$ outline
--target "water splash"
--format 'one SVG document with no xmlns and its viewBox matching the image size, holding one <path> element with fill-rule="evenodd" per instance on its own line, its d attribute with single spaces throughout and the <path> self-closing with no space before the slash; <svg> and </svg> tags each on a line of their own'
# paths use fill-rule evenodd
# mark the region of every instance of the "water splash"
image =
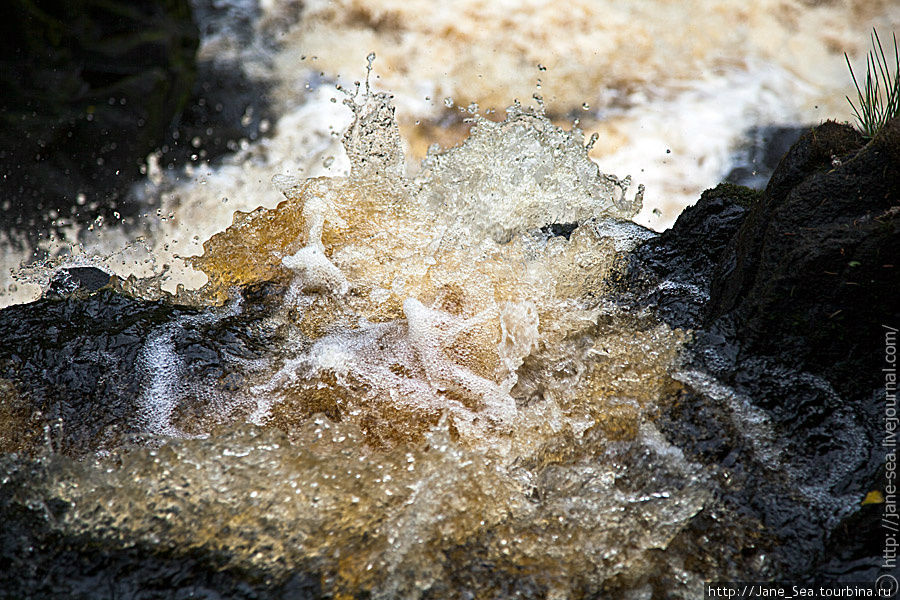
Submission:
<svg viewBox="0 0 900 600">
<path fill-rule="evenodd" d="M 527 597 L 566 597 L 668 571 L 656 558 L 711 499 L 702 470 L 662 437 L 652 421 L 680 385 L 670 375 L 685 337 L 648 314 L 627 311 L 605 297 L 628 251 L 652 234 L 626 220 L 640 208 L 640 195 L 625 197 L 630 181 L 601 174 L 588 158 L 582 134 L 554 127 L 541 113 L 513 107 L 502 124 L 477 118 L 471 138 L 457 148 L 430 155 L 418 177 L 408 178 L 388 95 L 366 93 L 344 138 L 352 168 L 347 178 L 278 179 L 286 200 L 275 208 L 235 214 L 233 226 L 204 243 L 205 254 L 192 260 L 210 279 L 197 298 L 223 306 L 161 326 L 145 345 L 140 365 L 148 374 L 141 421 L 149 433 L 198 438 L 170 440 L 155 450 L 133 449 L 98 465 L 82 464 L 33 493 L 49 495 L 70 507 L 59 526 L 66 532 L 102 539 L 125 539 L 192 552 L 222 554 L 237 569 L 260 569 L 279 581 L 300 569 L 314 571 L 328 594 L 383 598 L 486 597 L 514 587 Z M 233 391 L 203 389 L 176 350 L 179 333 L 226 318 L 253 287 L 268 286 L 276 296 L 255 326 L 282 330 L 284 343 L 263 353 Z M 487 563 L 495 577 L 477 575 Z M 92 485 L 67 485 L 88 477 Z"/>
</svg>

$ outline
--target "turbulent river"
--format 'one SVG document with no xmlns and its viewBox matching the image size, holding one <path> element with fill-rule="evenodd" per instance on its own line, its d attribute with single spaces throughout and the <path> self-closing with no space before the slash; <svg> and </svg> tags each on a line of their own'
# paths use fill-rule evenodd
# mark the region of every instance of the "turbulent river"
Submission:
<svg viewBox="0 0 900 600">
<path fill-rule="evenodd" d="M 796 2 L 689 4 L 685 9 L 658 2 L 627 8 L 572 3 L 577 20 L 534 2 L 519 10 L 463 3 L 453 11 L 408 3 L 312 3 L 295 23 L 290 2 L 259 6 L 256 36 L 279 34 L 279 50 L 239 46 L 226 32 L 206 39 L 202 52 L 234 55 L 277 79 L 275 131 L 214 166 L 197 162 L 173 174 L 148 161 L 148 176 L 132 193 L 157 209 L 137 223 L 97 224 L 71 241 L 47 240 L 48 258 L 5 279 L 4 305 L 34 299 L 59 266 L 96 266 L 118 275 L 111 287 L 156 308 L 124 309 L 92 355 L 104 395 L 76 421 L 25 414 L 15 387 L 0 379 L 1 480 L 17 506 L 28 506 L 44 535 L 79 548 L 48 585 L 61 597 L 110 592 L 108 597 L 138 597 L 154 572 L 171 584 L 179 560 L 234 579 L 199 582 L 187 566 L 184 583 L 197 598 L 254 597 L 254 589 L 280 590 L 272 598 L 546 598 L 699 596 L 704 582 L 767 574 L 768 556 L 746 551 L 769 535 L 754 518 L 721 509 L 712 472 L 662 435 L 657 421 L 690 387 L 726 407 L 760 462 L 778 470 L 784 448 L 759 410 L 719 381 L 685 366 L 680 354 L 693 332 L 668 326 L 653 311 L 618 301 L 629 252 L 672 222 L 680 209 L 728 173 L 748 129 L 845 115 L 838 48 L 857 52 L 873 19 L 899 19 L 891 2 L 814 6 Z M 824 520 L 837 521 L 856 500 L 823 493 L 827 482 L 809 482 L 796 490 Z M 337 90 L 323 80 L 352 70 L 374 48 L 356 91 Z M 118 344 L 132 348 L 130 365 L 111 363 Z M 842 437 L 850 450 L 860 433 L 849 419 Z M 848 449 L 840 458 L 849 470 L 865 461 Z M 64 344 L 67 332 L 47 331 L 48 348 Z M 107 557 L 102 567 L 88 558 L 93 549 Z M 803 65 L 824 56 L 820 73 Z M 10 247 L 8 268 L 23 258 Z"/>
</svg>

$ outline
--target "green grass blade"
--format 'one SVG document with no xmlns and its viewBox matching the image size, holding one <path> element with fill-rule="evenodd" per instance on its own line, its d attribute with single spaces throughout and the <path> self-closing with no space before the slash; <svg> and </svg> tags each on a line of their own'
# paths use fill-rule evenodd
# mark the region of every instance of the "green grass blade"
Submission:
<svg viewBox="0 0 900 600">
<path fill-rule="evenodd" d="M 860 81 L 856 76 L 848 56 L 845 52 L 845 57 L 857 94 L 857 104 L 846 96 L 858 123 L 858 127 L 865 137 L 872 138 L 891 119 L 900 115 L 900 47 L 897 42 L 896 34 L 892 32 L 892 40 L 894 44 L 894 66 L 893 71 L 877 32 L 874 28 L 870 37 L 872 49 L 866 56 L 866 73 L 864 87 L 860 88 Z"/>
</svg>

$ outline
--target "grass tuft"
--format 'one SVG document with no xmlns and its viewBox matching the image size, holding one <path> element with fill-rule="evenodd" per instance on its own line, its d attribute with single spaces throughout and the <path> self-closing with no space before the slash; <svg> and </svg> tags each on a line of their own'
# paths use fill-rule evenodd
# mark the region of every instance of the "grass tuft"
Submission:
<svg viewBox="0 0 900 600">
<path fill-rule="evenodd" d="M 872 49 L 867 55 L 865 85 L 862 89 L 853 71 L 848 55 L 844 53 L 858 96 L 858 107 L 848 96 L 847 99 L 851 106 L 858 122 L 858 126 L 865 138 L 872 139 L 888 120 L 900 114 L 900 48 L 898 48 L 896 34 L 893 35 L 895 66 L 892 74 L 876 29 L 872 29 Z"/>
</svg>

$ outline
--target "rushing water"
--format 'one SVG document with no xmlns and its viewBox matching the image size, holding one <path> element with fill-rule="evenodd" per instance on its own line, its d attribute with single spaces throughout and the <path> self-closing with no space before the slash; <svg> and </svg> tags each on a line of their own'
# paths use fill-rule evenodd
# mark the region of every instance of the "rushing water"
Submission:
<svg viewBox="0 0 900 600">
<path fill-rule="evenodd" d="M 504 4 L 463 1 L 436 9 L 429 3 L 362 0 L 299 3 L 291 1 L 197 3 L 203 38 L 199 56 L 268 83 L 274 119 L 260 124 L 265 139 L 238 141 L 236 155 L 213 167 L 203 162 L 204 137 L 195 139 L 197 157 L 187 168 L 169 172 L 156 156 L 148 157 L 148 180 L 133 192 L 132 201 L 146 206 L 139 218 L 100 222 L 82 230 L 72 226 L 67 239 L 46 239 L 40 248 L 52 257 L 69 256 L 64 262 L 97 264 L 121 274 L 153 275 L 170 265 L 161 284 L 171 292 L 179 282 L 196 289 L 206 280 L 177 257 L 199 254 L 203 241 L 229 225 L 233 211 L 278 204 L 280 196 L 270 183 L 274 175 L 308 176 L 345 174 L 348 165 L 338 138 L 352 118 L 331 85 L 338 80 L 348 87 L 365 76 L 365 55 L 376 52 L 373 82 L 393 93 L 410 166 L 414 168 L 434 141 L 447 148 L 466 137 L 469 105 L 478 104 L 482 113 L 496 120 L 516 98 L 526 104 L 539 94 L 555 123 L 567 127 L 577 118 L 586 132 L 600 134 L 589 155 L 606 172 L 632 176 L 646 185 L 645 206 L 635 221 L 659 231 L 670 225 L 683 207 L 727 175 L 750 129 L 780 124 L 813 124 L 828 118 L 851 119 L 845 96 L 852 91 L 843 52 L 858 60 L 866 50 L 872 25 L 886 32 L 900 27 L 900 6 L 888 0 L 819 3 L 772 0 L 757 3 L 696 1 L 676 6 L 660 3 L 574 2 L 566 11 L 549 2 L 527 2 L 513 9 Z M 31 252 L 4 243 L 0 288 L 0 306 L 35 299 L 47 278 L 40 272 L 14 273 Z M 249 104 L 243 116 L 248 122 L 257 118 Z M 56 222 L 64 224 L 70 216 L 61 213 Z"/>
<path fill-rule="evenodd" d="M 18 393 L 3 381 L 3 448 L 34 453 L 35 460 L 5 458 L 3 481 L 51 534 L 124 556 L 132 550 L 199 562 L 248 583 L 290 587 L 300 572 L 316 591 L 337 598 L 576 598 L 608 593 L 617 597 L 696 596 L 703 581 L 756 576 L 768 568 L 767 557 L 740 553 L 763 535 L 754 519 L 731 514 L 717 502 L 712 475 L 659 433 L 657 418 L 688 387 L 730 406 L 761 462 L 777 464 L 779 448 L 763 415 L 708 376 L 682 369 L 679 356 L 691 333 L 672 329 L 649 312 L 617 304 L 608 297 L 628 252 L 653 233 L 632 221 L 641 211 L 644 187 L 599 171 L 591 156 L 629 168 L 652 196 L 677 187 L 689 197 L 724 174 L 734 138 L 748 125 L 815 117 L 802 104 L 818 100 L 821 87 L 788 102 L 780 94 L 810 87 L 772 59 L 771 44 L 753 33 L 765 29 L 818 40 L 818 48 L 844 41 L 847 27 L 816 38 L 810 28 L 854 10 L 868 19 L 897 13 L 891 4 L 818 9 L 771 2 L 762 8 L 730 6 L 698 15 L 667 8 L 668 21 L 648 14 L 661 7 L 599 10 L 580 5 L 581 30 L 549 59 L 532 48 L 521 62 L 510 58 L 523 44 L 494 53 L 491 37 L 465 28 L 466 18 L 548 39 L 555 18 L 544 5 L 486 16 L 467 5 L 450 15 L 408 2 L 387 6 L 352 1 L 342 10 L 312 3 L 299 29 L 281 22 L 285 6 L 269 7 L 261 28 L 287 32 L 275 69 L 300 64 L 300 49 L 325 72 L 338 73 L 359 47 L 377 48 L 402 110 L 436 123 L 448 116 L 458 147 L 431 152 L 414 168 L 418 142 L 408 123 L 398 124 L 388 97 L 368 90 L 346 100 L 325 86 L 310 85 L 309 71 L 279 80 L 285 98 L 302 90 L 304 102 L 285 109 L 273 137 L 246 147 L 224 165 L 190 167 L 179 184 L 150 166 L 144 193 L 161 193 L 159 213 L 144 223 L 147 235 L 135 242 L 132 230 L 97 226 L 68 257 L 19 273 L 20 283 L 45 283 L 56 264 L 97 264 L 135 278 L 119 285 L 138 298 L 156 300 L 166 288 L 187 306 L 180 314 L 151 319 L 132 366 L 140 389 L 115 433 L 64 446 L 60 429 L 17 438 L 16 430 L 34 424 L 14 410 Z M 221 354 L 218 378 L 202 372 L 183 351 L 183 341 L 233 322 L 247 342 Z M 559 128 L 541 111 L 514 104 L 501 121 L 494 109 L 539 90 L 549 115 L 577 114 L 604 133 L 596 145 L 575 128 Z M 95 580 L 73 574 L 70 593 L 98 589 L 117 578 L 101 569 Z M 443 108 L 445 94 L 464 106 L 477 101 L 486 117 L 466 109 L 471 126 Z M 825 498 L 812 482 L 806 492 L 837 518 L 846 499 Z M 409 50 L 423 30 L 433 37 L 434 58 L 425 59 Z M 690 525 L 701 513 L 729 535 L 716 537 Z M 720 30 L 725 39 L 700 40 L 699 29 Z M 715 134 L 695 137 L 698 119 Z M 471 46 L 460 59 L 449 58 L 462 45 Z"/>
<path fill-rule="evenodd" d="M 276 580 L 300 569 L 320 573 L 325 592 L 352 595 L 370 591 L 375 597 L 483 597 L 512 582 L 526 593 L 566 597 L 614 579 L 661 575 L 651 552 L 662 550 L 709 499 L 702 472 L 657 432 L 653 416 L 679 385 L 671 376 L 684 335 L 644 313 L 635 313 L 605 300 L 604 290 L 625 253 L 651 233 L 625 220 L 640 210 L 641 188 L 634 197 L 627 182 L 601 173 L 588 158 L 581 132 L 560 130 L 540 114 L 514 106 L 501 124 L 480 118 L 463 146 L 429 156 L 416 179 L 407 179 L 397 126 L 386 95 L 366 94 L 360 104 L 348 99 L 357 116 L 344 138 L 351 164 L 349 177 L 278 181 L 288 199 L 276 208 L 236 214 L 231 228 L 211 238 L 193 263 L 207 274 L 210 283 L 189 298 L 195 303 L 225 304 L 157 326 L 147 338 L 137 364 L 144 385 L 134 420 L 154 450 L 105 447 L 106 458 L 51 469 L 44 484 L 27 492 L 37 503 L 63 503 L 71 508 L 52 526 L 65 533 L 228 555 L 233 567 L 262 569 Z M 176 351 L 174 338 L 244 311 L 236 287 L 266 282 L 283 286 L 279 307 L 266 316 L 267 327 L 280 329 L 281 345 L 252 360 L 228 358 L 245 377 L 229 390 L 188 376 L 192 368 Z M 472 576 L 486 562 L 507 575 L 487 582 Z M 685 587 L 699 575 L 685 572 Z"/>
</svg>

